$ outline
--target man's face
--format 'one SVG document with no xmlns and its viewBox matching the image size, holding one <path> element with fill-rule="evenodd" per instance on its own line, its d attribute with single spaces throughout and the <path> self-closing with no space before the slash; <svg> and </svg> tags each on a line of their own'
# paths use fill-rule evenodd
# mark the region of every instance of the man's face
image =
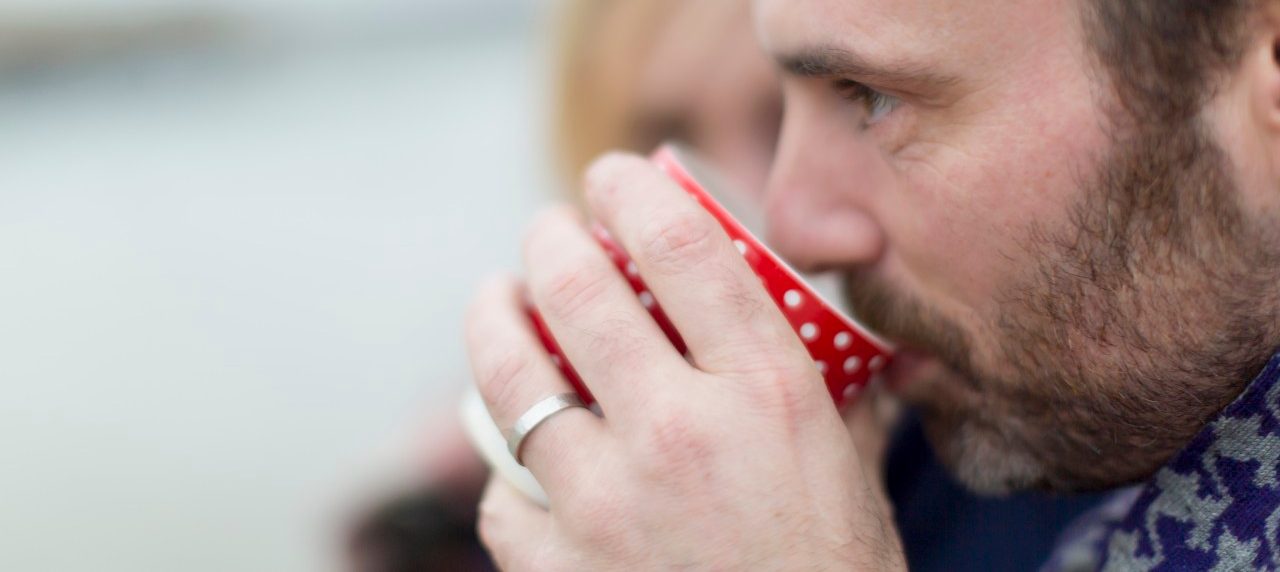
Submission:
<svg viewBox="0 0 1280 572">
<path fill-rule="evenodd" d="M 1144 130 L 1121 127 L 1109 78 L 1089 50 L 1081 2 L 1067 0 L 993 1 L 757 0 L 756 19 L 761 42 L 783 67 L 786 117 L 769 195 L 770 242 L 801 267 L 838 269 L 847 274 L 849 299 L 859 316 L 903 347 L 887 382 L 917 408 L 940 455 L 962 479 L 977 489 L 997 492 L 1021 487 L 1092 488 L 1143 478 L 1176 451 L 1232 395 L 1270 352 L 1271 326 L 1249 299 L 1264 287 L 1254 278 L 1259 260 L 1239 253 L 1252 231 L 1240 217 L 1230 164 L 1199 121 Z"/>
</svg>

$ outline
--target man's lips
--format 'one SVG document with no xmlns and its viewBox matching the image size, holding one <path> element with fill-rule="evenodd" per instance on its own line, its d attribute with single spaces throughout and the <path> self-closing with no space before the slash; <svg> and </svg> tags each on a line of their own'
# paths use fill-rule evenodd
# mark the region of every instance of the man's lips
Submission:
<svg viewBox="0 0 1280 572">
<path fill-rule="evenodd" d="M 943 360 L 928 352 L 913 348 L 899 346 L 893 359 L 882 373 L 882 382 L 887 390 L 906 404 L 918 407 L 928 407 L 959 400 L 976 402 L 981 401 L 982 390 L 950 368 Z"/>
<path fill-rule="evenodd" d="M 894 357 L 890 364 L 882 373 L 882 378 L 886 389 L 893 393 L 901 395 L 909 392 L 913 384 L 921 378 L 925 369 L 932 365 L 937 366 L 937 360 L 925 352 L 913 348 L 900 346 L 896 349 Z"/>
</svg>

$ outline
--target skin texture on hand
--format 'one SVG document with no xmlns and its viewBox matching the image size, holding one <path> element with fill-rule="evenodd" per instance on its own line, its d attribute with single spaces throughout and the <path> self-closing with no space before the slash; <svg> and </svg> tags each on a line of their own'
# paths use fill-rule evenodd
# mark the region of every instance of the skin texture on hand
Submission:
<svg viewBox="0 0 1280 572">
<path fill-rule="evenodd" d="M 479 531 L 497 563 L 507 570 L 620 569 L 901 569 L 905 566 L 874 466 L 863 461 L 801 342 L 716 222 L 656 169 L 639 157 L 614 155 L 598 161 L 586 177 L 590 212 L 630 252 L 647 284 L 689 345 L 691 361 L 677 354 L 575 214 L 559 209 L 540 217 L 524 241 L 527 287 L 505 278 L 488 282 L 472 305 L 467 321 L 468 348 L 478 387 L 499 426 L 509 427 L 523 411 L 546 396 L 570 391 L 530 329 L 522 307 L 526 293 L 602 407 L 602 419 L 581 408 L 562 411 L 537 428 L 525 441 L 522 458 L 549 494 L 551 510 L 541 510 L 502 483 L 492 482 L 481 505 Z M 875 423 L 869 398 L 865 416 L 856 408 L 849 423 Z"/>
</svg>

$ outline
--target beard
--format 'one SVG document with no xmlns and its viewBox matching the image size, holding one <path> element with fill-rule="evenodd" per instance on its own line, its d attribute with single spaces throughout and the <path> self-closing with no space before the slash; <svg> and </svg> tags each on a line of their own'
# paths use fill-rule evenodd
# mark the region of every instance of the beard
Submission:
<svg viewBox="0 0 1280 572">
<path fill-rule="evenodd" d="M 922 368 L 910 385 L 928 388 L 903 397 L 916 408 L 937 455 L 959 480 L 975 491 L 996 494 L 1022 489 L 1096 490 L 1147 479 L 1238 395 L 1276 349 L 1280 267 L 1272 234 L 1242 213 L 1226 156 L 1194 120 L 1162 129 L 1133 129 L 1127 137 L 1115 137 L 1090 179 L 1081 181 L 1082 198 L 1056 230 L 1032 223 L 1017 253 L 991 253 L 1026 261 L 1023 271 L 1007 279 L 975 335 L 913 296 L 896 291 L 859 268 L 845 272 L 846 297 L 855 314 L 871 328 L 909 348 L 933 356 L 934 366 Z"/>
</svg>

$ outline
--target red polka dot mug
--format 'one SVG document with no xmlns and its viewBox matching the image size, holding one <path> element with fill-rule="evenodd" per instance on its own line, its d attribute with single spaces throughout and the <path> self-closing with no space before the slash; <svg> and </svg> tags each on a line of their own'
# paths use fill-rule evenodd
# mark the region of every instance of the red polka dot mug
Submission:
<svg viewBox="0 0 1280 572">
<path fill-rule="evenodd" d="M 821 294 L 758 239 L 696 180 L 687 166 L 697 163 L 672 146 L 664 146 L 652 155 L 652 160 L 718 221 L 808 349 L 815 367 L 821 374 L 836 407 L 843 408 L 852 403 L 876 373 L 884 368 L 892 357 L 892 346 L 863 327 L 825 299 Z M 530 472 L 518 463 L 509 450 L 507 438 L 493 421 L 478 393 L 474 389 L 463 399 L 461 419 L 472 442 L 497 473 L 536 503 L 547 506 L 545 493 Z M 594 235 L 673 345 L 683 354 L 686 349 L 680 336 L 640 277 L 635 264 L 601 226 L 593 229 Z M 529 306 L 527 312 L 538 336 L 561 372 L 588 404 L 592 401 L 589 391 L 560 349 L 536 310 Z M 707 173 L 704 167 L 696 172 Z"/>
<path fill-rule="evenodd" d="M 852 402 L 875 373 L 885 367 L 893 354 L 891 346 L 827 301 L 794 270 L 761 242 L 692 176 L 675 147 L 666 144 L 652 155 L 652 160 L 718 221 L 805 344 L 837 407 L 843 408 Z M 596 238 L 628 281 L 642 303 L 678 350 L 683 353 L 685 348 L 680 336 L 638 274 L 635 264 L 603 228 L 597 225 L 593 229 Z M 528 313 L 541 340 L 564 375 L 581 395 L 590 402 L 590 394 L 578 375 L 562 353 L 535 309 L 530 308 Z"/>
</svg>

